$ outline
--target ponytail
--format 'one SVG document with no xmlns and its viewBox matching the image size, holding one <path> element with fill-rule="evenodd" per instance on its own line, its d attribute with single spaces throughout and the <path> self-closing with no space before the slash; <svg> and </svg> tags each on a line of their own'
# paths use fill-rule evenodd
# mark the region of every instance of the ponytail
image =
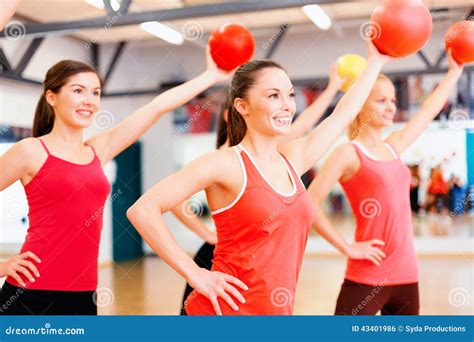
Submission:
<svg viewBox="0 0 474 342">
<path fill-rule="evenodd" d="M 52 129 L 54 124 L 54 113 L 52 108 L 46 100 L 45 94 L 43 93 L 40 98 L 36 107 L 34 120 L 33 125 L 32 133 L 33 137 L 39 137 L 49 133 Z"/>
<path fill-rule="evenodd" d="M 247 129 L 246 123 L 243 118 L 235 108 L 233 104 L 229 100 L 228 113 L 228 121 L 227 134 L 229 141 L 229 147 L 234 146 L 239 144 L 243 139 L 246 133 Z"/>
</svg>

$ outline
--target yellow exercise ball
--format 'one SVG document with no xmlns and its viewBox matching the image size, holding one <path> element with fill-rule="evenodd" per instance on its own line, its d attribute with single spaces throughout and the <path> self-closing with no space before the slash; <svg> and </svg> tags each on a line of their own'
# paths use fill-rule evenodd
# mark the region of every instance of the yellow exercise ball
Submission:
<svg viewBox="0 0 474 342">
<path fill-rule="evenodd" d="M 349 79 L 343 85 L 341 91 L 346 92 L 350 88 L 360 74 L 362 73 L 366 66 L 366 59 L 360 55 L 354 54 L 347 54 L 340 57 L 337 61 L 338 69 L 338 73 L 340 77 Z"/>
</svg>

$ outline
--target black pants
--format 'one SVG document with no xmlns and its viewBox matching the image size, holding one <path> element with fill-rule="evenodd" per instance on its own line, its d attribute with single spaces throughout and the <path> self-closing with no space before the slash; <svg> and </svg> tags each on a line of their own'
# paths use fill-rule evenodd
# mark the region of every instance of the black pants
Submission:
<svg viewBox="0 0 474 342">
<path fill-rule="evenodd" d="M 214 256 L 214 252 L 215 246 L 208 243 L 204 243 L 202 247 L 198 251 L 194 258 L 194 260 L 198 266 L 205 269 L 210 270 L 212 266 L 212 261 Z M 181 310 L 180 315 L 186 315 L 184 307 L 184 303 L 187 298 L 194 289 L 188 284 L 186 284 L 186 288 L 183 297 L 181 306 Z"/>
<path fill-rule="evenodd" d="M 17 287 L 5 282 L 0 293 L 0 315 L 97 315 L 97 307 L 94 301 L 95 295 L 95 291 L 61 291 L 39 290 L 30 290 Z"/>
<path fill-rule="evenodd" d="M 382 315 L 419 315 L 419 298 L 418 283 L 400 285 L 384 286 L 374 286 L 362 284 L 345 279 L 341 287 L 335 312 L 336 315 L 374 315 L 380 310 Z"/>
</svg>

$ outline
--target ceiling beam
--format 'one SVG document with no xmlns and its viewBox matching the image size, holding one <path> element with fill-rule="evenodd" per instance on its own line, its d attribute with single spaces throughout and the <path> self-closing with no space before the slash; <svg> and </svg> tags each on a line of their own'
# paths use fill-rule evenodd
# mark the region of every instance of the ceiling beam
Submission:
<svg viewBox="0 0 474 342">
<path fill-rule="evenodd" d="M 64 21 L 36 24 L 25 24 L 24 35 L 29 36 L 41 37 L 52 33 L 65 35 L 79 30 L 88 29 L 117 27 L 131 25 L 136 25 L 144 22 L 153 21 L 168 21 L 233 14 L 297 7 L 312 4 L 331 4 L 345 2 L 344 0 L 286 0 L 256 1 L 249 0 L 237 2 L 235 1 L 215 4 L 210 4 L 152 11 L 132 13 L 127 13 L 121 10 L 117 11 L 115 15 L 111 15 L 91 18 L 83 20 L 69 21 Z M 0 32 L 0 38 L 5 38 L 5 32 Z"/>
</svg>

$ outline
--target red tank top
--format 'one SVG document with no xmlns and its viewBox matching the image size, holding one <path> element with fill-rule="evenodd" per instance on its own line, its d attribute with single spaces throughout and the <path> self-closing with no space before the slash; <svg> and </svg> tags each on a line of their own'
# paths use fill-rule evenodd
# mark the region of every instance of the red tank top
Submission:
<svg viewBox="0 0 474 342">
<path fill-rule="evenodd" d="M 371 261 L 348 259 L 345 278 L 357 282 L 370 285 L 394 285 L 414 283 L 418 282 L 418 264 L 414 248 L 412 220 L 409 195 L 411 175 L 409 170 L 389 144 L 385 145 L 394 153 L 395 159 L 388 161 L 378 161 L 368 156 L 369 152 L 357 142 L 352 142 L 360 161 L 360 167 L 356 174 L 349 180 L 341 183 L 351 205 L 356 221 L 355 241 L 364 241 L 372 239 L 379 239 L 384 241 L 385 245 L 381 247 L 386 255 L 380 266 L 374 265 Z"/>
<path fill-rule="evenodd" d="M 239 311 L 235 311 L 219 298 L 219 302 L 223 315 L 290 315 L 293 311 L 296 287 L 303 256 L 314 214 L 310 198 L 292 165 L 283 157 L 293 184 L 293 191 L 289 194 L 283 194 L 274 189 L 265 178 L 244 148 L 240 145 L 233 147 L 238 154 L 244 176 L 244 182 L 240 193 L 231 205 L 213 212 L 213 218 L 217 229 L 218 241 L 214 254 L 212 270 L 229 274 L 241 280 L 250 288 L 242 292 L 247 302 L 243 304 L 235 300 L 239 307 Z M 188 315 L 214 315 L 215 312 L 210 301 L 193 290 L 185 304 Z"/>
<path fill-rule="evenodd" d="M 31 289 L 69 291 L 90 291 L 96 289 L 98 278 L 98 254 L 104 204 L 110 190 L 110 186 L 105 176 L 100 162 L 93 148 L 94 158 L 90 163 L 82 165 L 69 162 L 51 155 L 45 144 L 39 138 L 48 155 L 47 159 L 33 179 L 24 187 L 29 205 L 29 226 L 25 241 L 20 252 L 30 251 L 34 253 L 41 259 L 42 263 L 35 263 L 41 276 L 31 283 L 25 277 L 26 288 Z M 22 286 L 9 276 L 6 281 L 15 286 Z"/>
</svg>

